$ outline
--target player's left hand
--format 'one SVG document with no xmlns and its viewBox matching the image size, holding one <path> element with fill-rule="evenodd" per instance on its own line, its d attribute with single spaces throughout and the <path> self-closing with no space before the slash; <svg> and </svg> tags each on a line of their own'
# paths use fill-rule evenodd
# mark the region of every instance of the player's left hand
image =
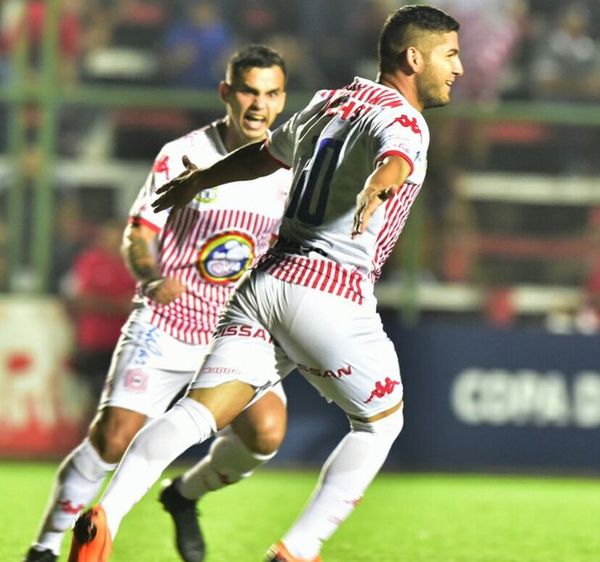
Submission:
<svg viewBox="0 0 600 562">
<path fill-rule="evenodd" d="M 185 154 L 181 160 L 186 170 L 156 190 L 158 197 L 152 204 L 154 212 L 159 212 L 166 209 L 171 208 L 177 209 L 182 208 L 192 200 L 202 188 L 198 186 L 197 176 L 200 171 L 198 167 L 190 161 L 190 160 Z"/>
<path fill-rule="evenodd" d="M 177 299 L 186 289 L 185 285 L 179 280 L 175 278 L 167 277 L 165 278 L 158 278 L 142 284 L 142 290 L 143 294 L 155 302 L 162 305 L 166 305 Z"/>
</svg>

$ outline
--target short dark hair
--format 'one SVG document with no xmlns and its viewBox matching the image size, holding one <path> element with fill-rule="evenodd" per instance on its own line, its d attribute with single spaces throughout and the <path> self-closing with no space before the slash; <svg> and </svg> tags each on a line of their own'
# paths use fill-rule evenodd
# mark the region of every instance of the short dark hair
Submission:
<svg viewBox="0 0 600 562">
<path fill-rule="evenodd" d="M 285 61 L 279 53 L 273 49 L 265 45 L 257 44 L 252 44 L 241 49 L 232 55 L 228 62 L 226 72 L 226 78 L 228 82 L 232 82 L 241 76 L 244 71 L 250 68 L 269 68 L 273 66 L 280 67 L 285 77 L 287 77 L 287 70 Z"/>
<path fill-rule="evenodd" d="M 383 27 L 379 40 L 379 66 L 381 72 L 392 71 L 398 68 L 401 63 L 401 56 L 409 46 L 413 46 L 415 41 L 423 32 L 436 33 L 446 33 L 459 30 L 460 24 L 453 18 L 440 9 L 431 6 L 419 5 L 408 5 L 397 10 L 389 15 Z"/>
</svg>

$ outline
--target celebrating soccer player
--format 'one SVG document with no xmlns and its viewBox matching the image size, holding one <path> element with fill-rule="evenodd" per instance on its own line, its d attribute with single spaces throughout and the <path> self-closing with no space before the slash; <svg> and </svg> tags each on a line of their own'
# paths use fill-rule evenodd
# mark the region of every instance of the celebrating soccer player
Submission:
<svg viewBox="0 0 600 562">
<path fill-rule="evenodd" d="M 403 227 L 425 178 L 429 132 L 421 111 L 449 103 L 453 83 L 463 72 L 458 45 L 458 23 L 444 12 L 429 6 L 405 6 L 392 13 L 385 23 L 379 42 L 379 75 L 376 81 L 358 78 L 344 88 L 317 92 L 308 106 L 279 127 L 267 141 L 250 144 L 203 171 L 189 163 L 185 172 L 156 191 L 163 194 L 153 203 L 157 210 L 185 208 L 197 194 L 227 181 L 246 181 L 290 166 L 295 176 L 278 242 L 240 282 L 219 321 L 209 353 L 184 398 L 137 434 L 99 505 L 86 512 L 75 524 L 71 562 L 104 562 L 110 557 L 111 545 L 123 516 L 179 454 L 231 422 L 266 387 L 276 384 L 295 367 L 326 397 L 336 403 L 347 415 L 351 428 L 324 465 L 317 489 L 295 524 L 268 553 L 269 562 L 317 562 L 324 543 L 350 514 L 381 467 L 403 425 L 402 388 L 397 356 L 377 314 L 373 286 Z M 321 376 L 326 372 L 340 373 L 339 377 Z"/>
</svg>

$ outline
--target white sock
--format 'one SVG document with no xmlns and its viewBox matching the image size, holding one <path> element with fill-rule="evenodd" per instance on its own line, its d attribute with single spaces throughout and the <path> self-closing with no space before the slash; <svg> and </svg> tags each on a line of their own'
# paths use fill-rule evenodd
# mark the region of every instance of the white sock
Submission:
<svg viewBox="0 0 600 562">
<path fill-rule="evenodd" d="M 79 514 L 99 493 L 107 474 L 115 469 L 117 465 L 104 462 L 87 438 L 66 457 L 61 464 L 56 475 L 53 489 L 40 532 L 33 546 L 39 550 L 49 549 L 54 553 L 58 555 L 66 531 L 70 529 Z"/>
<path fill-rule="evenodd" d="M 113 540 L 122 519 L 156 481 L 167 466 L 191 446 L 202 442 L 211 436 L 216 430 L 216 424 L 211 412 L 206 407 L 192 399 L 185 397 L 178 402 L 168 411 L 148 424 L 136 435 L 126 452 L 100 502 L 106 513 L 108 526 Z"/>
<path fill-rule="evenodd" d="M 306 560 L 313 560 L 319 553 L 324 542 L 330 538 L 340 525 L 351 513 L 362 497 L 365 491 L 383 464 L 394 441 L 401 430 L 403 423 L 402 409 L 391 415 L 372 423 L 351 422 L 352 430 L 343 439 L 324 464 L 317 487 L 302 514 L 282 539 L 291 554 Z"/>
<path fill-rule="evenodd" d="M 207 492 L 214 491 L 239 481 L 250 476 L 255 469 L 274 457 L 277 451 L 267 455 L 255 453 L 248 449 L 236 433 L 229 426 L 219 433 L 211 445 L 209 452 L 201 461 L 183 474 L 179 482 L 178 491 L 187 499 L 196 500 Z"/>
</svg>

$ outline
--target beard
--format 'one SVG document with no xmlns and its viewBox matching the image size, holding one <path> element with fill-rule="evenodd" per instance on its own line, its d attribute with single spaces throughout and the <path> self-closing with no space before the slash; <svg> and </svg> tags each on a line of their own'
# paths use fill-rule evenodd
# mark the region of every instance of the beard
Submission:
<svg viewBox="0 0 600 562">
<path fill-rule="evenodd" d="M 417 83 L 417 90 L 420 101 L 424 109 L 445 106 L 450 102 L 450 97 L 449 93 L 446 93 L 442 90 L 447 87 L 445 83 L 439 84 L 439 79 L 435 79 L 435 77 L 428 73 L 423 75 Z"/>
</svg>

